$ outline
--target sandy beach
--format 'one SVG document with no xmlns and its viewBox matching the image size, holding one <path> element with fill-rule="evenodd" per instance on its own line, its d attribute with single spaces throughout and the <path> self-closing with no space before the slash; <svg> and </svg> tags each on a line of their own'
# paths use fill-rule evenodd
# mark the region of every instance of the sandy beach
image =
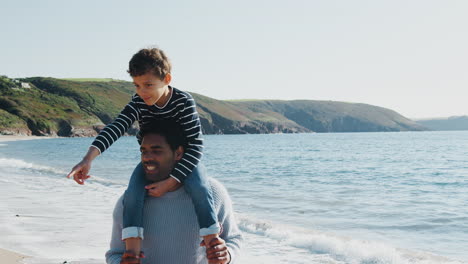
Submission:
<svg viewBox="0 0 468 264">
<path fill-rule="evenodd" d="M 49 139 L 53 137 L 37 136 L 18 136 L 4 135 L 0 135 L 0 142 L 14 141 L 25 140 L 42 139 Z"/>
<path fill-rule="evenodd" d="M 0 248 L 0 262 L 3 264 L 13 264 L 22 263 L 22 260 L 28 257 L 17 253 L 5 250 Z"/>
</svg>

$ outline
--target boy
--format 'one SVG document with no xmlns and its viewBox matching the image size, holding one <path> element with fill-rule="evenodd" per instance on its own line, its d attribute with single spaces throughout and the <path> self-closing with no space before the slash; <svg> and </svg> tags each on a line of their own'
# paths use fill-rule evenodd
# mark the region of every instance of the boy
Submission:
<svg viewBox="0 0 468 264">
<path fill-rule="evenodd" d="M 184 183 L 185 188 L 192 198 L 199 223 L 201 236 L 206 244 L 218 236 L 220 229 L 214 210 L 213 199 L 208 182 L 199 163 L 202 156 L 203 143 L 200 119 L 196 110 L 195 102 L 191 95 L 170 86 L 171 78 L 171 65 L 169 60 L 162 50 L 155 48 L 141 50 L 133 56 L 129 63 L 129 71 L 136 88 L 136 93 L 114 121 L 103 129 L 93 142 L 83 160 L 74 167 L 67 177 L 73 177 L 78 184 L 83 185 L 85 180 L 89 178 L 88 174 L 93 160 L 110 146 L 128 130 L 135 121 L 139 121 L 140 127 L 155 120 L 167 119 L 176 121 L 181 127 L 187 142 L 187 148 L 181 160 L 170 173 L 170 177 L 162 182 L 147 184 L 143 173 L 158 170 L 158 164 L 152 164 L 146 165 L 138 164 L 131 177 L 128 189 L 138 191 L 126 191 L 124 198 L 124 228 L 122 232 L 122 239 L 126 244 L 126 250 L 133 255 L 140 255 L 141 247 L 141 241 L 144 237 L 142 224 L 143 206 L 146 190 L 150 196 L 160 197 L 178 183 Z M 141 137 L 137 135 L 138 141 L 141 145 Z"/>
</svg>

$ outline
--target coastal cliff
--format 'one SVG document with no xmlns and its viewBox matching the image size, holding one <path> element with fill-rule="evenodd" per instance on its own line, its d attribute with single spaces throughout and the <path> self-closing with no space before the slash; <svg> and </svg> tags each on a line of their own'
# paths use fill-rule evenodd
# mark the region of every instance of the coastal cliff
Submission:
<svg viewBox="0 0 468 264">
<path fill-rule="evenodd" d="M 40 77 L 13 79 L 1 75 L 0 80 L 0 134 L 61 136 L 70 137 L 95 136 L 103 127 L 115 118 L 134 92 L 133 84 L 129 82 L 109 79 L 73 79 L 69 80 Z M 425 127 L 410 120 L 392 110 L 365 104 L 328 101 L 300 100 L 287 101 L 275 100 L 217 100 L 200 94 L 192 93 L 196 101 L 203 128 L 205 134 L 239 134 L 323 132 L 367 132 L 390 131 L 415 131 L 426 130 Z M 134 127 L 127 132 L 134 135 L 139 127 Z"/>
</svg>

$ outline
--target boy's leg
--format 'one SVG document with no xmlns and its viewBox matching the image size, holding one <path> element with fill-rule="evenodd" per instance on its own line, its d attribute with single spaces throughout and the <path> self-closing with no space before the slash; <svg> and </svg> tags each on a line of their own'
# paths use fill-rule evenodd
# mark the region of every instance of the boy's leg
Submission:
<svg viewBox="0 0 468 264">
<path fill-rule="evenodd" d="M 143 238 L 143 211 L 144 201 L 146 194 L 145 186 L 147 183 L 145 177 L 143 166 L 140 162 L 134 170 L 131 177 L 128 188 L 125 192 L 123 202 L 123 221 L 122 240 L 124 240 L 126 244 L 126 248 L 128 251 L 132 251 L 139 255 L 141 248 L 141 241 Z"/>
<path fill-rule="evenodd" d="M 214 208 L 214 201 L 211 189 L 211 186 L 207 178 L 205 168 L 200 162 L 197 167 L 192 172 L 185 181 L 184 184 L 185 189 L 191 197 L 193 202 L 200 228 L 200 236 L 204 236 L 205 244 L 210 243 L 206 239 L 216 237 L 220 232 L 220 228 Z"/>
</svg>

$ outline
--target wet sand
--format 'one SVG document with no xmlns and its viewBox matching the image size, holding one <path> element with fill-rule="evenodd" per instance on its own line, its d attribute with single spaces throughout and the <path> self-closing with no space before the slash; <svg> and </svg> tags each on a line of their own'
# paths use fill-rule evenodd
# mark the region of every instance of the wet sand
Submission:
<svg viewBox="0 0 468 264">
<path fill-rule="evenodd" d="M 23 263 L 22 260 L 28 257 L 11 251 L 5 250 L 0 248 L 0 263 L 5 264 L 14 264 Z"/>
</svg>

